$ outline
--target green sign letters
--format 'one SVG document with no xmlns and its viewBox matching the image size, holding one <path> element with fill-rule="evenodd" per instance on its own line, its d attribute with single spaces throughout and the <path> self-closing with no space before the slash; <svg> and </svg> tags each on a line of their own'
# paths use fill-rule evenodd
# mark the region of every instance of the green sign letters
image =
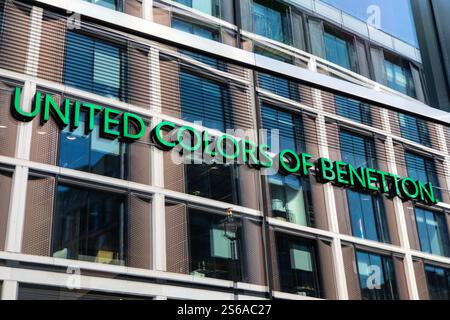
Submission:
<svg viewBox="0 0 450 320">
<path fill-rule="evenodd" d="M 230 135 L 225 134 L 218 137 L 213 137 L 206 131 L 200 132 L 189 126 L 180 126 L 168 121 L 163 121 L 156 125 L 151 132 L 151 137 L 156 146 L 164 151 L 168 151 L 177 147 L 184 152 L 191 153 L 195 152 L 214 157 L 221 156 L 225 161 L 245 164 L 256 169 L 271 168 L 278 163 L 278 170 L 282 175 L 296 174 L 304 177 L 313 171 L 318 182 L 349 188 L 361 192 L 385 194 L 390 197 L 399 197 L 405 201 L 414 200 L 428 204 L 434 204 L 438 203 L 432 184 L 414 180 L 408 177 L 404 178 L 387 172 L 365 167 L 357 168 L 344 162 L 320 158 L 314 161 L 312 155 L 305 153 L 298 153 L 290 149 L 285 149 L 275 156 L 270 151 L 270 147 L 265 144 L 258 145 L 246 139 L 238 139 Z M 17 120 L 25 122 L 31 121 L 40 115 L 40 125 L 45 124 L 51 117 L 61 129 L 68 127 L 72 131 L 80 127 L 80 117 L 82 112 L 85 118 L 84 133 L 89 134 L 94 128 L 96 115 L 100 116 L 100 136 L 107 139 L 118 139 L 130 143 L 141 139 L 146 131 L 146 124 L 139 115 L 93 104 L 67 98 L 59 105 L 51 94 L 37 91 L 31 111 L 25 111 L 21 103 L 21 87 L 16 87 L 11 107 L 11 113 Z"/>
</svg>

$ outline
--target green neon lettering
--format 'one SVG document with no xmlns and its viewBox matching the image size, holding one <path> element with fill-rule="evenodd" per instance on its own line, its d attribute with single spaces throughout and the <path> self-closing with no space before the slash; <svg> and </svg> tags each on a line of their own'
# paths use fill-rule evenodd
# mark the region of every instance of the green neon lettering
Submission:
<svg viewBox="0 0 450 320">
<path fill-rule="evenodd" d="M 270 147 L 266 144 L 261 144 L 260 146 L 259 144 L 260 163 L 261 167 L 268 168 L 272 167 L 273 163 L 273 160 L 269 153 L 270 149 Z"/>
<path fill-rule="evenodd" d="M 408 177 L 401 180 L 401 191 L 405 197 L 411 199 L 415 199 L 418 197 L 419 193 L 419 189 L 415 181 L 411 178 Z M 411 192 L 410 188 L 412 187 L 415 189 Z"/>
<path fill-rule="evenodd" d="M 303 176 L 307 176 L 310 168 L 314 167 L 314 163 L 310 162 L 309 159 L 310 161 L 313 157 L 311 154 L 303 153 L 301 155 L 301 160 L 302 168 L 301 173 Z"/>
<path fill-rule="evenodd" d="M 218 152 L 225 158 L 227 159 L 234 160 L 238 158 L 239 154 L 239 144 L 235 138 L 229 135 L 221 135 L 217 140 L 216 144 Z M 228 144 L 226 142 L 227 140 L 232 142 L 233 144 L 233 148 L 234 152 L 231 156 L 226 152 L 228 148 L 227 149 Z M 224 151 L 224 142 L 226 146 Z"/>
<path fill-rule="evenodd" d="M 436 196 L 434 192 L 433 185 L 430 183 L 424 184 L 420 181 L 418 181 L 418 183 L 420 194 L 420 199 L 426 203 L 433 204 L 435 204 L 439 202 L 436 198 Z"/>
<path fill-rule="evenodd" d="M 110 108 L 105 108 L 102 113 L 102 122 L 100 133 L 101 136 L 107 138 L 115 138 L 120 136 L 120 132 L 119 131 L 114 129 L 120 125 L 120 121 L 117 117 L 122 113 L 118 111 Z"/>
<path fill-rule="evenodd" d="M 365 168 L 364 170 L 365 172 L 367 184 L 367 189 L 374 191 L 379 191 L 379 189 L 376 185 L 377 179 L 377 177 L 373 175 L 376 174 L 377 170 L 370 168 Z"/>
<path fill-rule="evenodd" d="M 319 160 L 318 158 L 316 169 L 317 167 L 317 177 L 320 182 L 325 183 L 329 182 L 334 181 L 336 177 L 333 166 L 333 162 L 332 162 L 328 159 L 324 158 L 320 158 Z"/>
<path fill-rule="evenodd" d="M 358 189 L 366 189 L 367 187 L 364 173 L 362 169 L 361 168 L 357 169 L 354 168 L 351 164 L 347 164 L 347 168 L 346 168 L 349 175 L 349 180 L 350 186 L 355 188 Z"/>
<path fill-rule="evenodd" d="M 184 149 L 188 151 L 192 152 L 196 151 L 199 147 L 201 147 L 202 140 L 200 135 L 193 127 L 187 126 L 183 126 L 178 129 L 177 134 L 177 140 L 180 146 Z M 184 140 L 184 135 L 183 137 L 184 132 L 190 132 L 195 136 L 191 136 L 191 138 L 194 138 L 194 142 L 192 146 L 185 143 Z M 192 142 L 192 139 L 189 140 Z"/>
<path fill-rule="evenodd" d="M 296 173 L 300 170 L 301 166 L 301 162 L 299 157 L 297 153 L 294 151 L 290 149 L 285 149 L 279 153 L 279 160 L 281 173 L 286 174 L 284 175 Z"/>
<path fill-rule="evenodd" d="M 349 183 L 349 182 L 345 177 L 346 175 L 347 177 L 348 173 L 345 169 L 346 162 L 336 161 L 335 160 L 334 165 L 336 176 L 336 183 L 339 185 L 348 185 Z"/>
<path fill-rule="evenodd" d="M 242 140 L 242 148 L 243 162 L 252 167 L 257 167 L 259 166 L 259 162 L 256 154 L 257 152 L 257 148 L 254 143 L 248 140 Z"/>
<path fill-rule="evenodd" d="M 172 130 L 176 128 L 176 126 L 174 123 L 166 121 L 161 121 L 163 122 L 158 123 L 152 131 L 151 134 L 152 141 L 154 142 L 159 149 L 167 151 L 172 149 L 173 148 L 177 145 L 177 143 L 172 141 L 166 141 L 163 136 L 162 131 L 167 128 L 168 129 Z"/>
<path fill-rule="evenodd" d="M 121 127 L 122 139 L 125 141 L 134 141 L 138 140 L 144 136 L 145 132 L 145 124 L 143 120 L 140 116 L 128 112 L 124 112 L 122 115 L 121 120 Z M 136 133 L 130 133 L 130 124 L 135 124 L 133 125 L 137 128 Z"/>
<path fill-rule="evenodd" d="M 41 92 L 38 91 L 35 96 L 34 103 L 34 109 L 30 112 L 25 112 L 21 106 L 21 92 L 22 88 L 20 87 L 16 87 L 14 93 L 14 97 L 13 102 L 11 108 L 11 114 L 18 120 L 23 122 L 27 122 L 31 121 L 38 115 L 40 111 L 41 101 Z"/>
<path fill-rule="evenodd" d="M 62 112 L 57 104 L 49 93 L 45 93 L 45 97 L 43 117 L 41 121 L 42 124 L 46 123 L 49 119 L 51 113 L 54 120 L 60 128 L 64 128 L 69 124 L 70 118 L 69 110 L 70 104 L 65 99 L 64 107 L 64 111 Z"/>
<path fill-rule="evenodd" d="M 88 103 L 83 103 L 82 107 L 88 110 L 88 117 L 87 126 L 85 121 L 85 133 L 88 134 L 93 131 L 93 130 L 95 126 L 95 115 L 102 110 L 102 107 L 99 106 L 94 104 Z"/>
</svg>

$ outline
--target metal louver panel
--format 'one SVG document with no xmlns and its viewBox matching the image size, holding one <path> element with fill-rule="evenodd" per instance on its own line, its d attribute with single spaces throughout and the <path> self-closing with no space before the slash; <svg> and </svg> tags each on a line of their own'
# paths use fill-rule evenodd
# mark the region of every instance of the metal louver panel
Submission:
<svg viewBox="0 0 450 320">
<path fill-rule="evenodd" d="M 188 236 L 187 231 L 188 233 L 187 218 L 186 205 L 182 204 L 166 203 L 166 255 L 167 272 L 171 272 L 189 274 Z"/>
<path fill-rule="evenodd" d="M 127 266 L 138 268 L 150 269 L 152 264 L 151 263 L 151 201 L 138 195 L 132 194 L 129 198 L 128 225 L 128 253 Z"/>
<path fill-rule="evenodd" d="M 17 131 L 17 122 L 11 115 L 9 108 L 12 102 L 14 85 L 15 84 L 4 81 L 0 81 L 0 155 L 12 157 L 14 156 L 16 147 Z"/>
<path fill-rule="evenodd" d="M 0 196 L 0 251 L 3 251 L 5 247 L 6 234 L 9 208 L 12 177 L 11 173 L 4 171 L 0 171 L 0 191 L 1 189 Z"/>
<path fill-rule="evenodd" d="M 54 177 L 42 177 L 30 176 L 28 181 L 26 203 L 24 226 L 22 248 L 22 252 L 26 254 L 45 256 L 49 256 L 51 248 L 52 218 L 53 216 L 55 181 Z"/>
</svg>

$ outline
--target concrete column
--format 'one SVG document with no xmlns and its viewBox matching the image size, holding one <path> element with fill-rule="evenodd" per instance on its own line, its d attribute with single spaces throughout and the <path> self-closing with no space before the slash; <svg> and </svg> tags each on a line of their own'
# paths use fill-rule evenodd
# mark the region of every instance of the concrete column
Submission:
<svg viewBox="0 0 450 320">
<path fill-rule="evenodd" d="M 9 280 L 5 280 L 2 285 L 1 300 L 17 300 L 18 294 L 18 282 L 16 281 Z"/>
</svg>

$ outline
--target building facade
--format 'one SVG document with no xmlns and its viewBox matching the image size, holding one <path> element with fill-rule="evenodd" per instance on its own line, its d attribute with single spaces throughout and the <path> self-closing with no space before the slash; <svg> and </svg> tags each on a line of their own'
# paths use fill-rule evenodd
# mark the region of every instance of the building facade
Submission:
<svg viewBox="0 0 450 320">
<path fill-rule="evenodd" d="M 410 3 L 402 0 L 393 7 L 376 6 L 367 11 L 372 21 L 363 21 L 364 12 L 337 0 L 238 0 L 90 0 L 0 0 L 0 200 L 0 289 L 2 299 L 432 299 L 450 299 L 450 118 L 431 95 Z M 409 188 L 398 196 L 379 191 L 390 184 L 374 182 L 372 192 L 321 181 L 315 168 L 307 168 L 303 174 L 284 174 L 245 164 L 210 162 L 193 157 L 189 163 L 180 162 L 181 154 L 165 150 L 154 140 L 154 131 L 161 123 L 191 129 L 215 138 L 227 133 L 252 147 L 264 145 L 272 151 L 289 150 L 295 155 L 311 154 L 311 161 L 331 160 L 425 183 L 433 188 L 434 202 L 420 201 L 418 192 L 407 200 Z M 141 140 L 123 139 L 138 132 L 123 128 L 124 114 L 140 116 Z M 385 17 L 402 11 L 402 28 Z"/>
</svg>

